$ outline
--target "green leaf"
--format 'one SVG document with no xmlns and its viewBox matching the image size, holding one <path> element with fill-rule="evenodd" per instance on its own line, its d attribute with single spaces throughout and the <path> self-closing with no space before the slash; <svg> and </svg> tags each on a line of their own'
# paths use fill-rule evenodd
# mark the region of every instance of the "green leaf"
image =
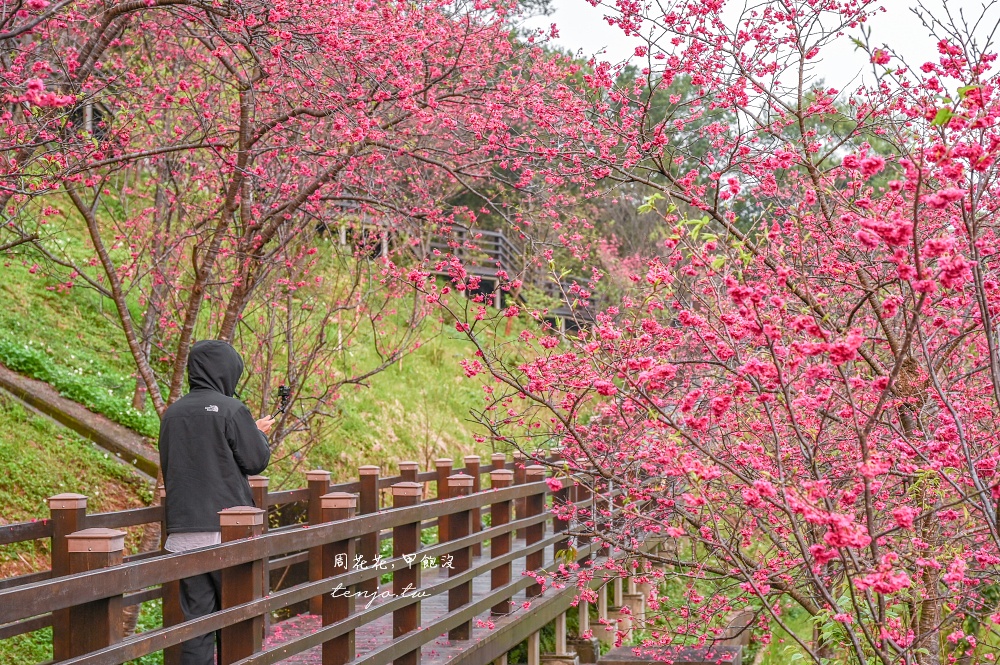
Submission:
<svg viewBox="0 0 1000 665">
<path fill-rule="evenodd" d="M 941 126 L 946 125 L 953 115 L 953 111 L 948 107 L 941 107 L 936 114 L 931 123 L 932 126 Z"/>
<path fill-rule="evenodd" d="M 963 86 L 958 88 L 957 91 L 961 99 L 965 99 L 968 93 L 975 89 L 979 89 L 981 86 L 975 84 L 971 85 Z"/>
<path fill-rule="evenodd" d="M 655 211 L 656 207 L 656 203 L 664 198 L 660 193 L 655 193 L 646 197 L 645 196 L 643 203 L 638 207 L 637 211 L 641 214 L 643 214 Z"/>
<path fill-rule="evenodd" d="M 712 269 L 716 271 L 720 270 L 725 264 L 726 260 L 725 257 L 720 255 L 713 260 L 711 264 Z"/>
</svg>

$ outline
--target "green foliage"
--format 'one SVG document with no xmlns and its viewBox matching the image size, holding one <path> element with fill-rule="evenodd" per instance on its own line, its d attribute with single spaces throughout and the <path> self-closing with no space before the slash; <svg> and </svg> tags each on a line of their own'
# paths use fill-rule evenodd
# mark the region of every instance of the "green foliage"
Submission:
<svg viewBox="0 0 1000 665">
<path fill-rule="evenodd" d="M 18 636 L 5 640 L 0 640 L 0 665 L 26 665 L 49 661 L 53 658 L 52 639 L 52 628 L 44 628 L 44 629 Z"/>
<path fill-rule="evenodd" d="M 160 422 L 155 412 L 151 410 L 140 412 L 132 408 L 129 396 L 105 388 L 102 374 L 87 373 L 81 368 L 74 370 L 61 365 L 31 340 L 19 343 L 6 334 L 0 334 L 0 361 L 9 368 L 23 374 L 46 382 L 54 387 L 64 396 L 85 406 L 91 410 L 104 415 L 122 425 L 149 437 L 157 437 Z"/>
<path fill-rule="evenodd" d="M 0 505 L 4 505 L 3 518 L 10 523 L 48 516 L 46 498 L 58 493 L 73 492 L 87 495 L 90 499 L 88 507 L 90 512 L 115 509 L 124 503 L 148 503 L 152 496 L 145 484 L 132 470 L 89 442 L 62 428 L 46 418 L 32 414 L 10 398 L 0 395 L 0 470 Z M 18 559 L 28 561 L 37 556 L 47 556 L 47 541 L 0 546 L 0 564 Z"/>
<path fill-rule="evenodd" d="M 137 633 L 141 633 L 161 628 L 163 623 L 162 612 L 162 603 L 160 599 L 156 599 L 142 604 L 137 623 Z M 158 651 L 128 662 L 125 665 L 162 665 L 163 661 L 163 651 Z"/>
<path fill-rule="evenodd" d="M 147 436 L 155 437 L 158 432 L 158 419 L 152 408 L 139 412 L 131 408 L 131 398 L 135 386 L 133 362 L 122 333 L 107 312 L 111 303 L 92 291 L 79 287 L 61 291 L 58 282 L 31 273 L 28 265 L 10 260 L 4 267 L 6 280 L 0 285 L 0 362 L 14 370 L 50 384 L 63 395 L 121 424 Z"/>
</svg>

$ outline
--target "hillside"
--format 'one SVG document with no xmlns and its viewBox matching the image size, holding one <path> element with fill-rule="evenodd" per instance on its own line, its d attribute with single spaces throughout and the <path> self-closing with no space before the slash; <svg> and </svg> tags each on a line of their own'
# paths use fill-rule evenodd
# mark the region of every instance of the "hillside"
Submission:
<svg viewBox="0 0 1000 665">
<path fill-rule="evenodd" d="M 474 453 L 473 425 L 468 420 L 469 409 L 477 405 L 481 387 L 463 376 L 458 364 L 468 349 L 452 328 L 429 319 L 422 324 L 420 348 L 362 386 L 348 386 L 320 427 L 319 441 L 304 459 L 292 450 L 277 450 L 275 460 L 291 462 L 286 473 L 318 466 L 329 468 L 337 478 L 353 476 L 358 465 L 371 463 L 389 466 L 400 459 L 416 459 L 425 464 L 440 456 Z M 49 383 L 62 394 L 146 436 L 155 437 L 159 422 L 151 406 L 139 413 L 130 406 L 135 383 L 131 358 L 109 302 L 91 290 L 79 287 L 65 289 L 57 280 L 42 275 L 30 253 L 4 263 L 5 280 L 0 286 L 0 362 L 14 370 Z M 373 364 L 374 352 L 362 336 L 344 351 L 358 365 Z"/>
<path fill-rule="evenodd" d="M 391 471 L 399 460 L 414 459 L 426 465 L 438 457 L 491 452 L 487 449 L 477 450 L 468 413 L 482 394 L 480 386 L 464 377 L 458 364 L 467 350 L 453 328 L 425 319 L 420 332 L 421 347 L 363 385 L 347 387 L 317 430 L 319 442 L 303 455 L 289 440 L 275 451 L 269 473 L 273 489 L 303 486 L 306 469 L 329 468 L 336 480 L 354 477 L 360 464 L 378 464 Z M 0 363 L 24 375 L 47 382 L 63 395 L 146 436 L 155 437 L 159 420 L 151 406 L 140 412 L 130 406 L 135 384 L 131 357 L 110 303 L 91 290 L 77 287 L 67 289 L 35 267 L 42 259 L 29 254 L 6 260 L 2 268 L 7 279 L 0 282 Z M 153 500 L 150 481 L 89 442 L 44 417 L 29 411 L 0 391 L 0 501 L 6 506 L 1 523 L 45 518 L 48 514 L 46 497 L 63 492 L 76 492 L 90 496 L 88 511 L 97 512 L 145 505 Z M 26 573 L 48 565 L 47 543 L 43 542 L 0 547 L 0 577 Z M 40 661 L 51 657 L 50 633 L 44 630 L 0 643 L 0 665 Z M 372 364 L 375 354 L 362 337 L 344 351 L 351 363 Z M 140 623 L 157 621 L 158 603 L 143 608 Z M 131 529 L 126 547 L 136 548 L 140 534 Z"/>
</svg>

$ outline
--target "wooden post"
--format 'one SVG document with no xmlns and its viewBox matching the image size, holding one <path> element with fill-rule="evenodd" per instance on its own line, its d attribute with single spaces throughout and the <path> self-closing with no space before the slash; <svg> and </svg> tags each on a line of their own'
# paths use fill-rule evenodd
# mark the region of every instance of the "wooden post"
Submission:
<svg viewBox="0 0 1000 665">
<path fill-rule="evenodd" d="M 441 500 L 449 498 L 448 490 L 449 491 L 447 479 L 452 474 L 453 466 L 453 460 L 449 458 L 440 458 L 435 461 L 436 477 L 436 499 Z M 448 542 L 448 515 L 441 515 L 438 519 L 438 543 Z"/>
<path fill-rule="evenodd" d="M 380 470 L 378 466 L 366 465 L 359 468 L 360 488 L 360 495 L 357 507 L 359 514 L 373 514 L 379 511 L 379 495 L 378 484 Z M 370 563 L 374 562 L 379 551 L 379 535 L 378 531 L 360 535 L 358 546 L 358 554 L 363 557 L 364 561 Z M 376 577 L 358 584 L 358 590 L 373 594 L 378 594 L 380 579 Z"/>
<path fill-rule="evenodd" d="M 543 490 L 526 498 L 525 509 L 525 517 L 533 517 L 542 514 L 545 510 L 545 492 Z M 525 546 L 530 546 L 543 540 L 545 532 L 545 523 L 543 522 L 525 528 Z M 539 551 L 527 555 L 525 559 L 525 569 L 531 571 L 536 571 L 544 566 L 544 551 Z M 542 481 L 545 476 L 545 468 L 539 465 L 533 465 L 525 468 L 525 480 L 528 484 Z M 526 588 L 526 597 L 530 599 L 541 594 L 542 590 L 541 585 L 536 583 Z"/>
<path fill-rule="evenodd" d="M 254 475 L 247 478 L 253 495 L 255 507 L 264 511 L 263 520 L 263 534 L 269 530 L 269 515 L 268 496 L 269 478 L 261 475 Z M 268 559 L 263 559 L 262 564 L 262 591 L 265 596 L 270 593 L 270 576 Z M 263 635 L 265 639 L 270 629 L 271 618 L 269 613 L 264 616 Z"/>
<path fill-rule="evenodd" d="M 511 520 L 511 513 L 512 503 L 509 499 L 505 501 L 492 503 L 490 509 L 492 527 L 498 527 L 508 524 Z M 510 532 L 491 538 L 491 558 L 496 559 L 511 552 L 513 536 Z M 491 572 L 491 589 L 495 590 L 511 582 L 511 564 L 507 563 L 493 568 Z M 513 476 L 513 471 L 505 469 L 494 469 L 491 473 L 491 487 L 496 490 L 512 486 Z M 509 599 L 492 606 L 491 613 L 496 616 L 503 616 L 510 612 L 511 600 Z"/>
<path fill-rule="evenodd" d="M 400 470 L 401 482 L 406 482 L 419 483 L 418 479 L 419 469 L 419 464 L 414 461 L 403 461 L 398 464 Z"/>
<path fill-rule="evenodd" d="M 521 451 L 514 451 L 513 456 L 514 473 L 513 480 L 513 484 L 516 485 L 524 484 L 525 480 L 526 456 Z M 514 501 L 514 520 L 520 519 L 525 516 L 525 506 L 526 498 L 521 498 Z M 525 537 L 524 529 L 517 529 L 515 536 L 517 540 Z"/>
<path fill-rule="evenodd" d="M 473 481 L 471 493 L 477 493 L 481 491 L 481 472 L 480 467 L 481 461 L 479 455 L 473 455 L 464 457 L 465 469 L 465 473 L 472 477 Z M 472 533 L 479 533 L 482 529 L 482 519 L 480 507 L 472 508 L 471 515 L 471 523 Z M 476 542 L 472 548 L 472 556 L 480 556 L 482 553 L 482 546 L 481 542 Z"/>
<path fill-rule="evenodd" d="M 268 523 L 266 518 L 268 509 L 268 496 L 269 478 L 265 476 L 257 475 L 247 477 L 253 495 L 255 506 L 259 509 L 265 511 L 265 519 L 263 525 L 265 534 L 268 529 Z"/>
<path fill-rule="evenodd" d="M 308 505 L 307 514 L 309 526 L 314 526 L 322 523 L 321 497 L 329 492 L 330 478 L 330 472 L 325 470 L 313 470 L 307 472 L 308 490 Z M 322 580 L 322 547 L 315 547 L 309 550 L 308 567 L 308 578 L 310 582 Z M 309 599 L 309 614 L 318 615 L 322 613 L 323 596 L 317 596 Z"/>
<path fill-rule="evenodd" d="M 449 540 L 457 540 L 471 534 L 471 510 L 456 512 L 449 516 Z M 472 476 L 465 474 L 454 474 L 447 479 L 449 497 L 468 496 L 472 493 L 474 481 Z M 451 612 L 471 602 L 472 582 L 468 581 L 453 588 L 448 591 L 448 610 Z M 471 568 L 471 547 L 465 546 L 451 552 L 451 567 L 448 572 L 449 577 L 463 573 Z M 449 631 L 449 640 L 468 640 L 471 636 L 472 623 L 470 619 Z"/>
<path fill-rule="evenodd" d="M 452 473 L 453 460 L 450 458 L 440 458 L 435 460 L 436 478 L 437 483 L 436 487 L 437 493 L 436 498 L 440 500 L 449 498 L 448 491 L 448 484 L 447 479 Z"/>
<path fill-rule="evenodd" d="M 68 643 L 70 657 L 79 656 L 113 645 L 123 638 L 122 609 L 122 596 L 118 595 L 67 608 L 69 636 Z M 66 553 L 68 557 L 68 574 L 76 574 L 122 564 L 125 532 L 110 529 L 94 528 L 81 530 L 65 536 Z"/>
<path fill-rule="evenodd" d="M 263 597 L 262 578 L 262 560 L 258 559 L 242 564 L 223 569 L 221 573 L 221 608 L 226 609 Z M 222 628 L 219 648 L 221 665 L 230 665 L 261 650 L 264 618 L 261 614 L 241 622 Z M 240 506 L 219 511 L 221 538 L 224 543 L 263 535 L 264 510 L 253 507 Z"/>
<path fill-rule="evenodd" d="M 48 502 L 52 526 L 51 549 L 51 569 L 53 578 L 70 574 L 70 561 L 67 537 L 71 534 L 85 528 L 87 497 L 79 494 L 65 493 L 49 497 Z M 58 662 L 71 657 L 69 611 L 65 609 L 53 612 L 53 644 L 54 660 Z"/>
<path fill-rule="evenodd" d="M 162 618 L 164 628 L 174 626 L 184 622 L 184 618 L 180 604 L 180 593 L 179 580 L 173 580 L 162 584 Z M 181 658 L 181 645 L 176 645 L 163 649 L 163 665 L 182 665 Z M 159 503 L 163 509 L 163 513 L 161 521 L 161 550 L 165 544 L 168 536 L 166 524 L 165 503 L 165 486 L 161 484 L 158 488 Z"/>
<path fill-rule="evenodd" d="M 327 544 L 322 547 L 323 577 L 329 579 L 349 572 L 354 559 L 355 549 L 355 539 L 348 539 Z M 355 598 L 352 594 L 354 587 L 338 588 L 334 592 L 323 595 L 322 625 L 327 626 L 349 617 L 355 611 Z M 321 506 L 325 523 L 354 518 L 358 500 L 353 493 L 335 492 L 321 496 Z M 322 644 L 322 665 L 344 665 L 355 658 L 355 631 L 351 630 Z M 362 475 L 362 480 L 373 477 L 377 479 L 377 475 Z"/>
<path fill-rule="evenodd" d="M 506 468 L 506 454 L 502 453 L 492 453 L 491 458 L 492 470 L 501 470 Z"/>
<path fill-rule="evenodd" d="M 414 555 L 414 562 L 405 569 L 396 569 L 393 573 L 393 594 L 398 597 L 403 596 L 412 596 L 421 586 L 421 563 L 415 559 L 420 549 L 420 521 L 393 527 L 393 557 L 397 558 L 410 554 Z M 393 611 L 393 639 L 397 638 L 417 629 L 420 624 L 420 601 L 415 599 L 413 603 Z M 402 482 L 392 486 L 393 502 L 394 508 L 414 506 L 420 502 L 422 487 L 420 483 Z M 421 652 L 419 648 L 394 660 L 394 665 L 419 665 Z"/>
</svg>

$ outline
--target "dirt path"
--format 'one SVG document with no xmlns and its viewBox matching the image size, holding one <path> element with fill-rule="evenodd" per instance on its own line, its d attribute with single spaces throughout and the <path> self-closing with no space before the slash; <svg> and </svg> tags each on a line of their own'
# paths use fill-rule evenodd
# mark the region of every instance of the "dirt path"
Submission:
<svg viewBox="0 0 1000 665">
<path fill-rule="evenodd" d="M 44 382 L 25 377 L 0 364 L 0 388 L 12 394 L 15 398 L 97 444 L 152 478 L 156 478 L 158 473 L 158 452 L 150 440 L 100 414 L 96 414 L 78 403 L 63 397 L 51 386 Z"/>
</svg>

